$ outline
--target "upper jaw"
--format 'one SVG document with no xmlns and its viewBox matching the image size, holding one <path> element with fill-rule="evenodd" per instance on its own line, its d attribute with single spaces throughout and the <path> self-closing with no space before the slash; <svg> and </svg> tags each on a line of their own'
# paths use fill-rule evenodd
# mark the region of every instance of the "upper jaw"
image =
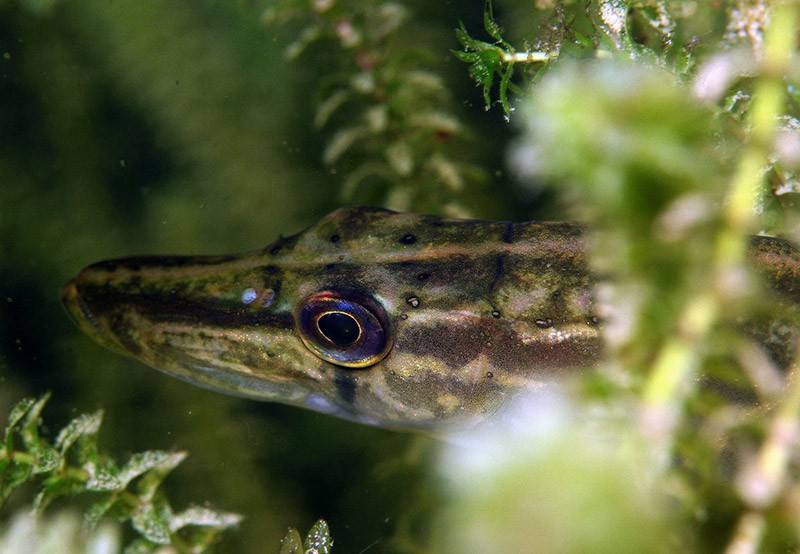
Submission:
<svg viewBox="0 0 800 554">
<path fill-rule="evenodd" d="M 101 325 L 80 293 L 78 285 L 79 276 L 70 280 L 61 287 L 59 295 L 62 303 L 70 317 L 83 332 L 105 347 L 120 353 L 128 353 Z"/>
</svg>

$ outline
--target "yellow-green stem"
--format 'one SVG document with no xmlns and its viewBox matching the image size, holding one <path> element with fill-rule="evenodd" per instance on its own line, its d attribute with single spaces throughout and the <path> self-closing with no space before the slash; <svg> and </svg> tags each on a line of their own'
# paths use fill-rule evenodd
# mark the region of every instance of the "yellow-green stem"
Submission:
<svg viewBox="0 0 800 554">
<path fill-rule="evenodd" d="M 747 250 L 747 235 L 755 226 L 755 204 L 764 188 L 764 171 L 771 149 L 771 144 L 784 103 L 784 89 L 783 76 L 792 56 L 797 25 L 797 10 L 794 2 L 778 2 L 773 7 L 770 25 L 766 32 L 762 75 L 758 79 L 754 91 L 749 138 L 733 177 L 729 196 L 723 215 L 723 226 L 717 238 L 715 267 L 721 286 L 689 302 L 679 322 L 678 334 L 666 341 L 655 361 L 644 392 L 645 420 L 650 427 L 655 423 L 659 433 L 655 436 L 665 439 L 670 435 L 677 419 L 677 408 L 683 395 L 681 388 L 692 382 L 692 376 L 700 360 L 699 346 L 705 338 L 731 294 L 730 288 L 724 285 L 732 271 L 736 272 L 744 263 Z"/>
</svg>

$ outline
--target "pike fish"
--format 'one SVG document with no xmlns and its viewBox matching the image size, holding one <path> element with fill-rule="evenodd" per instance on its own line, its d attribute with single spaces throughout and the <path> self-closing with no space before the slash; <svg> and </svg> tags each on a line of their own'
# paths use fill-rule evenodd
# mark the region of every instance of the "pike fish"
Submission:
<svg viewBox="0 0 800 554">
<path fill-rule="evenodd" d="M 364 207 L 350 207 L 333 212 L 308 229 L 290 237 L 280 238 L 262 250 L 237 255 L 129 257 L 89 265 L 61 288 L 61 300 L 77 326 L 99 343 L 180 379 L 224 393 L 299 406 L 364 423 L 402 430 L 432 430 L 473 425 L 494 413 L 519 391 L 540 387 L 598 363 L 603 358 L 602 325 L 594 295 L 594 279 L 588 267 L 585 240 L 580 226 L 569 222 L 534 222 L 522 223 L 457 220 Z M 800 251 L 782 239 L 756 237 L 750 251 L 777 289 L 800 302 Z"/>
</svg>

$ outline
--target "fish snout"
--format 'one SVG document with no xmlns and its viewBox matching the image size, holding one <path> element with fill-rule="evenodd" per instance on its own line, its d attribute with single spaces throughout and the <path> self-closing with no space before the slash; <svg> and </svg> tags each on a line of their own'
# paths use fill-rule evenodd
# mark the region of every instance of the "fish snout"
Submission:
<svg viewBox="0 0 800 554">
<path fill-rule="evenodd" d="M 107 348 L 120 353 L 127 353 L 120 343 L 104 328 L 81 289 L 82 276 L 88 269 L 66 282 L 59 290 L 59 299 L 70 317 L 77 326 L 94 340 Z"/>
</svg>

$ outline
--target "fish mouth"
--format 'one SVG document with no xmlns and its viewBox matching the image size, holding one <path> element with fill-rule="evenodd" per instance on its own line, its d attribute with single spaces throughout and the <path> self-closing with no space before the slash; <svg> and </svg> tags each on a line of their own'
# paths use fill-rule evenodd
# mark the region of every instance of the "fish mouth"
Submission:
<svg viewBox="0 0 800 554">
<path fill-rule="evenodd" d="M 123 354 L 128 352 L 123 347 L 100 323 L 85 300 L 80 293 L 77 278 L 73 278 L 67 282 L 60 288 L 59 295 L 62 304 L 73 321 L 81 330 L 103 346 L 112 350 Z"/>
</svg>

